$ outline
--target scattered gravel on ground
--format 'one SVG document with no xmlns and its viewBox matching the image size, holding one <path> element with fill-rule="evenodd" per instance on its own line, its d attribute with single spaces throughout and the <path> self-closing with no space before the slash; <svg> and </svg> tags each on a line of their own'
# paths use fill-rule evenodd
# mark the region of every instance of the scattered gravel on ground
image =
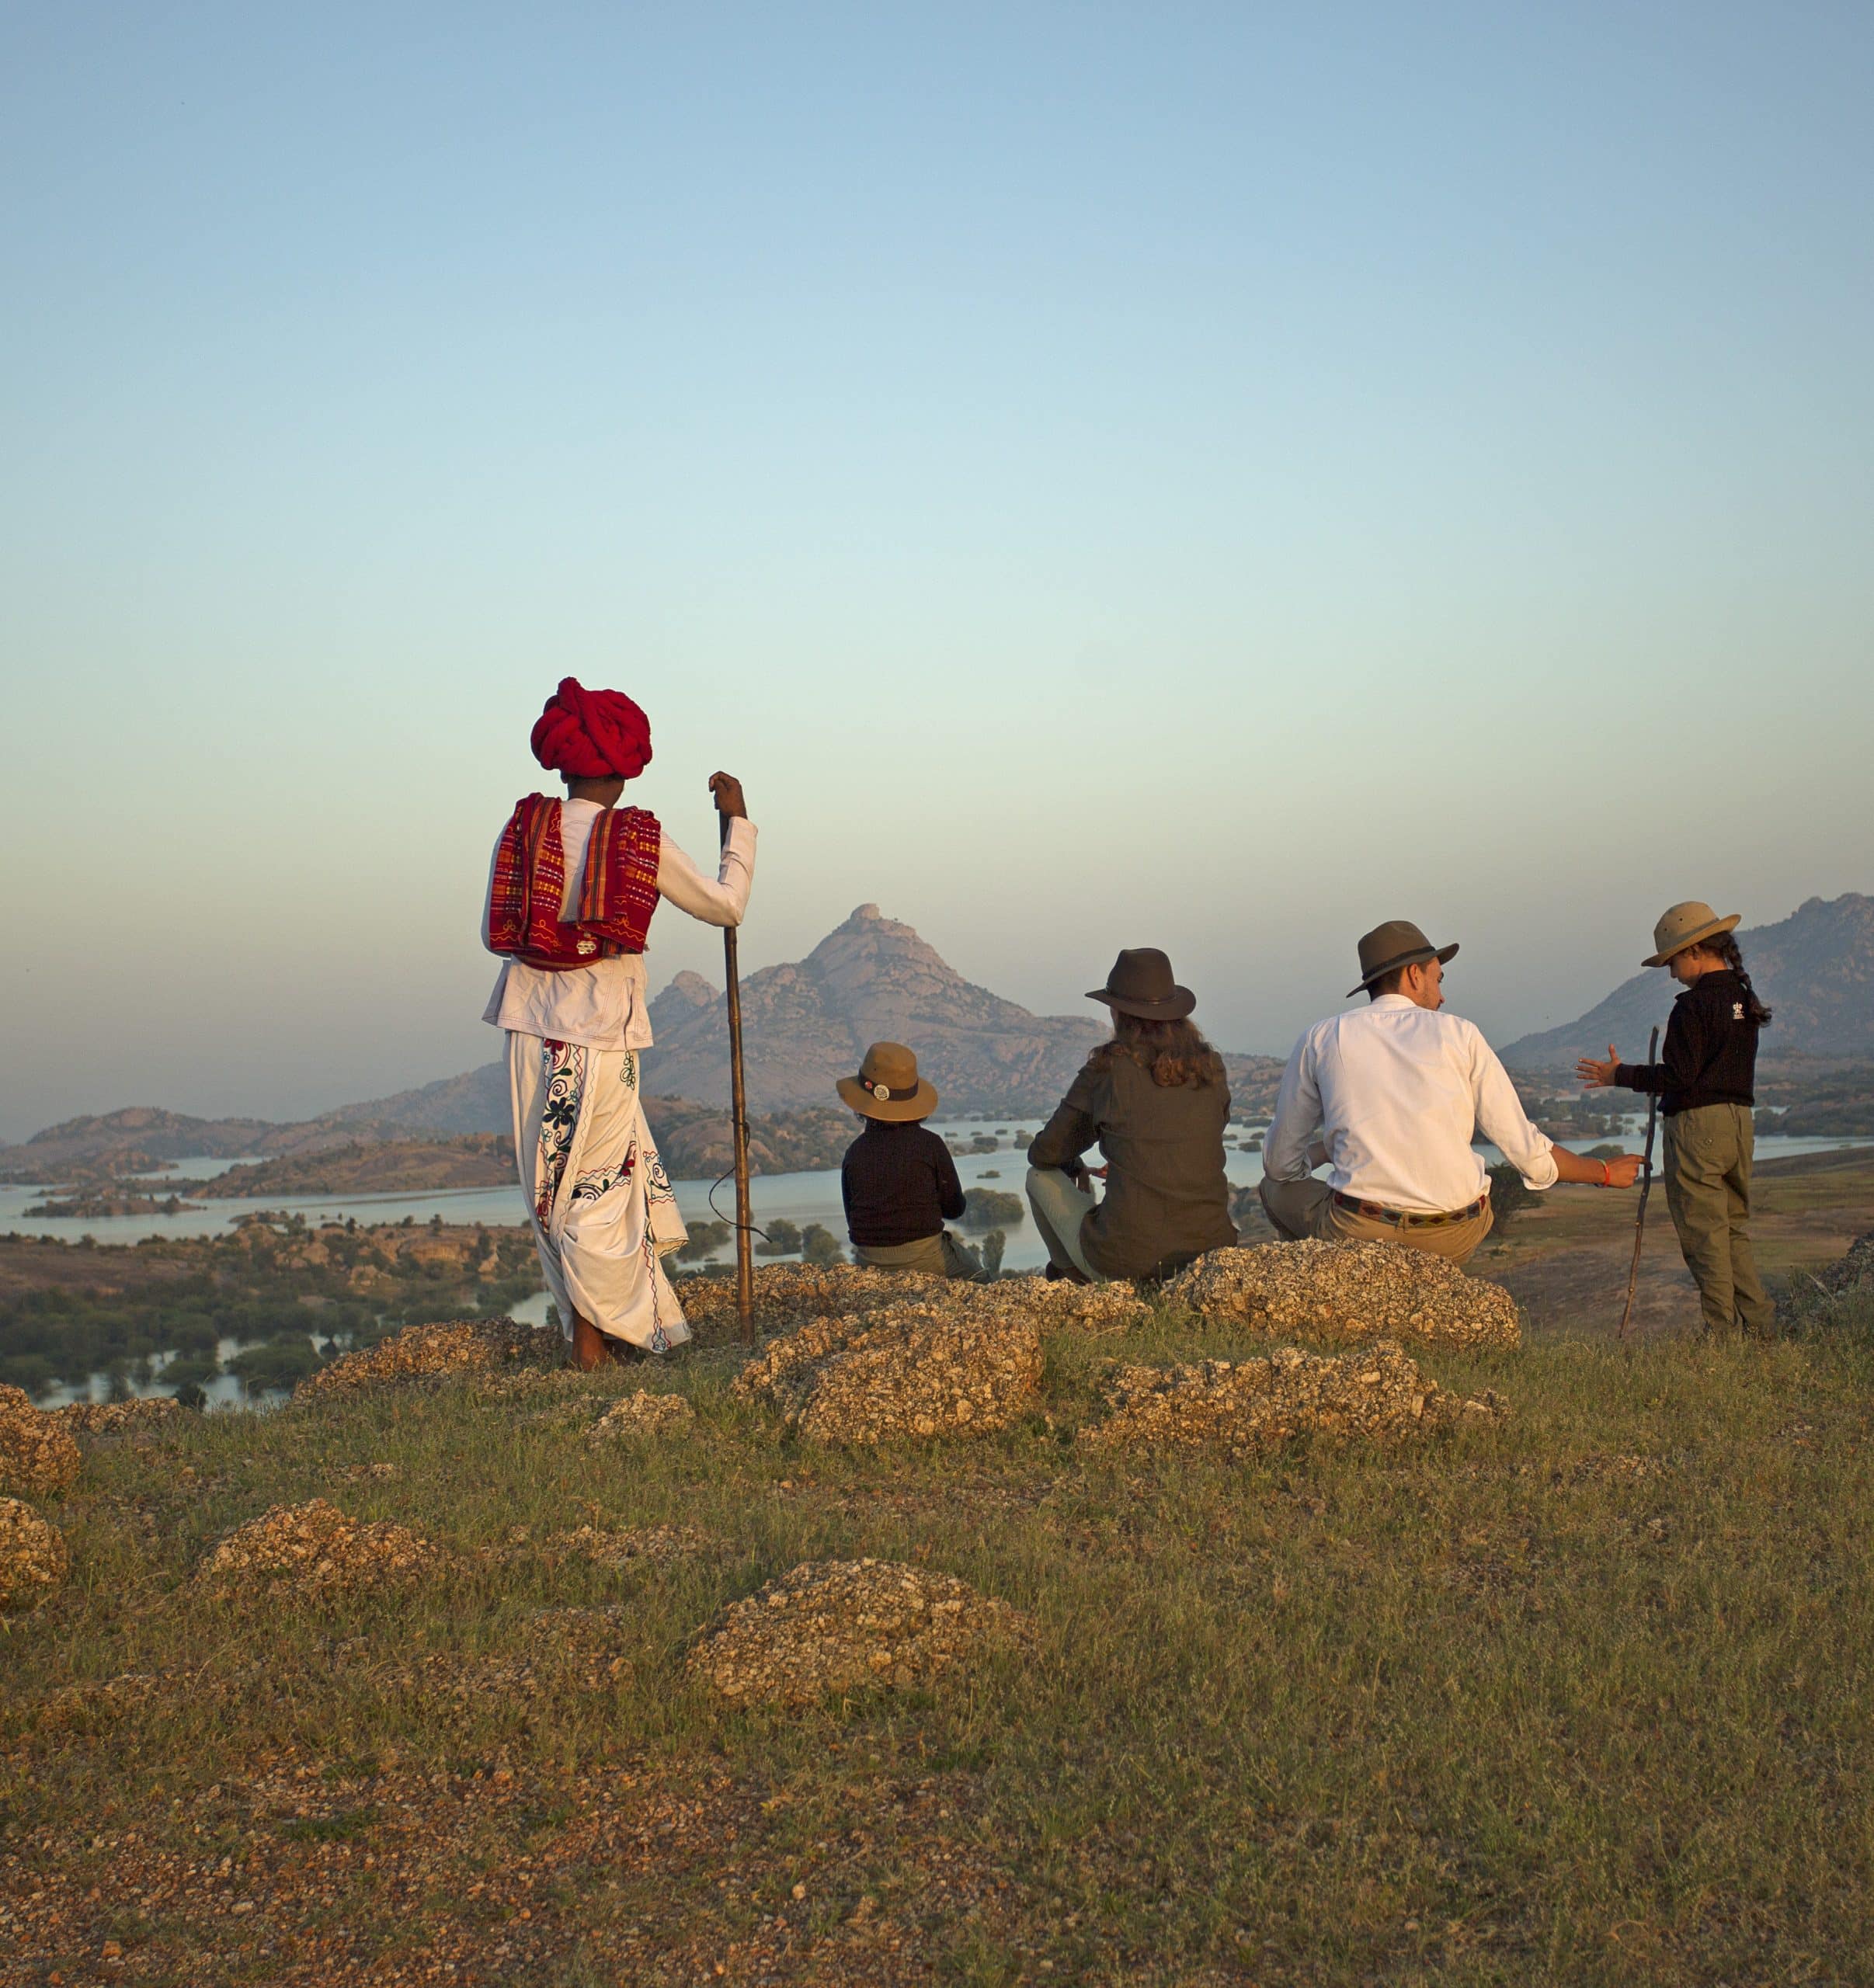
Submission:
<svg viewBox="0 0 1874 1988">
<path fill-rule="evenodd" d="M 503 1318 L 465 1319 L 412 1326 L 376 1345 L 343 1355 L 297 1384 L 294 1399 L 390 1384 L 492 1373 L 520 1363 L 556 1363 L 564 1358 L 565 1342 L 553 1328 L 530 1326 Z"/>
<path fill-rule="evenodd" d="M 1514 1298 L 1500 1286 L 1468 1276 L 1448 1259 L 1386 1242 L 1306 1240 L 1212 1251 L 1165 1287 L 1166 1299 L 1209 1316 L 1226 1318 L 1275 1332 L 1366 1340 L 1380 1335 L 1469 1347 L 1514 1347 L 1521 1341 L 1521 1318 Z"/>
<path fill-rule="evenodd" d="M 434 1565 L 440 1555 L 433 1544 L 402 1525 L 388 1521 L 368 1524 L 353 1520 L 320 1497 L 301 1505 L 276 1507 L 238 1528 L 219 1543 L 203 1563 L 196 1578 L 210 1586 L 249 1585 L 257 1577 L 276 1592 L 280 1587 L 309 1593 L 372 1587 L 408 1580 Z"/>
<path fill-rule="evenodd" d="M 1856 1239 L 1841 1259 L 1810 1274 L 1813 1282 L 1831 1296 L 1874 1288 L 1874 1231 Z"/>
<path fill-rule="evenodd" d="M 819 1319 L 769 1347 L 744 1369 L 733 1388 L 739 1399 L 767 1405 L 803 1436 L 822 1441 L 868 1444 L 900 1438 L 983 1435 L 1003 1428 L 1032 1406 L 1038 1395 L 1041 1364 L 1040 1336 L 1033 1323 L 1017 1319 L 987 1325 L 921 1301 L 854 1318 Z"/>
<path fill-rule="evenodd" d="M 621 1437 L 653 1437 L 685 1433 L 695 1424 L 694 1409 L 685 1396 L 672 1393 L 655 1394 L 641 1389 L 616 1402 L 593 1426 L 590 1434 L 594 1441 Z"/>
<path fill-rule="evenodd" d="M 39 1497 L 61 1490 L 74 1481 L 81 1465 L 81 1453 L 71 1432 L 55 1416 L 37 1409 L 23 1389 L 0 1385 L 0 1490 Z"/>
<path fill-rule="evenodd" d="M 663 1566 L 702 1551 L 708 1543 L 705 1535 L 694 1527 L 662 1525 L 610 1530 L 586 1525 L 545 1542 L 549 1555 L 586 1559 L 600 1565 L 614 1567 Z"/>
<path fill-rule="evenodd" d="M 29 1505 L 12 1497 L 0 1497 L 0 1614 L 26 1612 L 35 1608 L 63 1580 L 69 1566 L 69 1555 L 63 1535 Z"/>
<path fill-rule="evenodd" d="M 928 1681 L 991 1640 L 1020 1633 L 1025 1620 L 1018 1612 L 951 1576 L 868 1559 L 858 1561 L 805 1563 L 730 1607 L 692 1648 L 689 1672 L 732 1701 L 805 1705 L 830 1694 L 877 1684 L 895 1688 Z"/>
<path fill-rule="evenodd" d="M 1445 1392 L 1394 1343 L 1382 1342 L 1344 1357 L 1314 1355 L 1292 1347 L 1278 1347 L 1270 1357 L 1236 1362 L 1215 1360 L 1169 1368 L 1124 1366 L 1111 1376 L 1103 1389 L 1111 1413 L 1082 1431 L 1080 1441 L 1095 1449 L 1132 1446 L 1217 1448 L 1239 1455 L 1279 1444 L 1306 1430 L 1337 1437 L 1383 1438 L 1465 1420 L 1490 1420 L 1507 1413 L 1507 1405 L 1493 1394 L 1463 1401 Z"/>
<path fill-rule="evenodd" d="M 77 1435 L 92 1437 L 144 1434 L 175 1423 L 190 1412 L 171 1397 L 141 1397 L 116 1402 L 74 1402 L 51 1412 L 56 1420 Z"/>
</svg>

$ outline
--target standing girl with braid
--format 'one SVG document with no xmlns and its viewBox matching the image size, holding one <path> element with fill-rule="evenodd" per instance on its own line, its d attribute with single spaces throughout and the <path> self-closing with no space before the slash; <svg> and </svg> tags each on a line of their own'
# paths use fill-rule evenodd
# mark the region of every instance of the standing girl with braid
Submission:
<svg viewBox="0 0 1874 1988">
<path fill-rule="evenodd" d="M 1623 1064 L 1611 1044 L 1606 1062 L 1584 1058 L 1577 1068 L 1585 1085 L 1660 1093 L 1666 1128 L 1664 1178 L 1667 1202 L 1685 1260 L 1699 1288 L 1705 1331 L 1725 1334 L 1738 1326 L 1751 1336 L 1768 1337 L 1774 1329 L 1775 1312 L 1755 1269 L 1747 1227 L 1753 1147 L 1754 1076 L 1758 1034 L 1771 1015 L 1754 992 L 1733 933 L 1739 916 L 1718 917 L 1708 905 L 1692 901 L 1671 907 L 1655 926 L 1655 952 L 1642 963 L 1649 968 L 1664 966 L 1684 987 L 1668 1020 L 1660 1062 L 1639 1065 Z"/>
</svg>

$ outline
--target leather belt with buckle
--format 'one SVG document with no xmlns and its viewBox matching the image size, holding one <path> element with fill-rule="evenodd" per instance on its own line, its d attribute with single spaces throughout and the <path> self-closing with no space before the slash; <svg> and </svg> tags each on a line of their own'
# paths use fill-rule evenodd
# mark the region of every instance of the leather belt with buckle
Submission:
<svg viewBox="0 0 1874 1988">
<path fill-rule="evenodd" d="M 1427 1214 L 1400 1211 L 1333 1190 L 1331 1196 L 1335 1204 L 1351 1212 L 1401 1229 L 1421 1229 L 1441 1227 L 1469 1221 L 1481 1214 L 1487 1205 L 1487 1195 L 1457 1211 Z"/>
</svg>

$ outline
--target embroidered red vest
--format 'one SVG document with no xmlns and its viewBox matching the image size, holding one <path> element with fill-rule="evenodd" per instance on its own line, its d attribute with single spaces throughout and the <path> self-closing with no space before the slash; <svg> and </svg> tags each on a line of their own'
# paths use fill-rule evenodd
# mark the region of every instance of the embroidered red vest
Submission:
<svg viewBox="0 0 1874 1988">
<path fill-rule="evenodd" d="M 637 808 L 603 810 L 593 823 L 574 918 L 562 921 L 565 880 L 558 801 L 534 794 L 517 801 L 497 849 L 484 940 L 491 951 L 552 972 L 574 970 L 621 954 L 641 954 L 658 897 L 656 878 L 662 829 L 655 816 Z"/>
</svg>

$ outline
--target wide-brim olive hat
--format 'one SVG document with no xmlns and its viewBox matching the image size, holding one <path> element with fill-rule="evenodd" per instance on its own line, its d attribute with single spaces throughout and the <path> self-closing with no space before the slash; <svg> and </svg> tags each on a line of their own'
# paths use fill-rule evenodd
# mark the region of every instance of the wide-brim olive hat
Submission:
<svg viewBox="0 0 1874 1988">
<path fill-rule="evenodd" d="M 1697 901 L 1688 901 L 1671 906 L 1655 924 L 1653 954 L 1643 961 L 1643 966 L 1650 968 L 1666 965 L 1672 958 L 1707 939 L 1733 931 L 1740 922 L 1740 914 L 1719 918 L 1709 905 Z"/>
<path fill-rule="evenodd" d="M 1436 961 L 1446 964 L 1460 949 L 1455 941 L 1441 947 L 1433 946 L 1417 925 L 1408 920 L 1390 920 L 1368 932 L 1358 942 L 1361 979 L 1345 998 L 1351 998 L 1389 973 L 1404 967 Z"/>
<path fill-rule="evenodd" d="M 1197 1001 L 1193 991 L 1177 983 L 1167 955 L 1156 948 L 1123 949 L 1118 954 L 1104 988 L 1088 992 L 1087 997 L 1139 1019 L 1163 1020 L 1180 1020 L 1192 1013 Z"/>
<path fill-rule="evenodd" d="M 920 1076 L 915 1054 L 904 1044 L 878 1041 L 867 1049 L 857 1076 L 838 1079 L 836 1087 L 843 1101 L 864 1116 L 884 1122 L 904 1122 L 927 1117 L 936 1108 L 939 1096 L 934 1086 Z"/>
</svg>

